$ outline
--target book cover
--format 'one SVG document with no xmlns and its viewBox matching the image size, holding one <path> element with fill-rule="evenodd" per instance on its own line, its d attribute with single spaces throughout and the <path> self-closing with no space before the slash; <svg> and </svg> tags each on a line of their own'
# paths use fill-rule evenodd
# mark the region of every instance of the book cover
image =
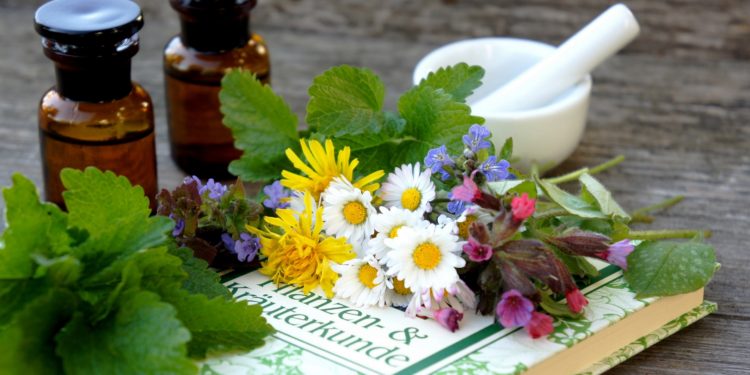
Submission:
<svg viewBox="0 0 750 375">
<path fill-rule="evenodd" d="M 582 289 L 589 301 L 584 319 L 556 319 L 554 331 L 546 337 L 533 339 L 521 329 L 504 329 L 492 317 L 466 314 L 459 330 L 453 333 L 430 320 L 412 319 L 396 308 L 358 308 L 338 299 L 328 299 L 320 292 L 303 294 L 301 288 L 289 285 L 277 285 L 256 271 L 241 275 L 228 276 L 226 283 L 236 298 L 263 306 L 265 318 L 278 330 L 264 347 L 247 354 L 213 359 L 203 363 L 202 374 L 288 374 L 319 373 L 323 370 L 329 374 L 403 374 L 426 373 L 451 374 L 474 373 L 520 374 L 551 363 L 557 367 L 561 357 L 582 341 L 597 335 L 604 337 L 607 328 L 621 325 L 641 310 L 641 320 L 647 321 L 651 318 L 645 308 L 657 302 L 657 298 L 636 298 L 622 277 L 622 272 L 616 267 L 598 263 L 601 274 Z M 677 318 L 649 329 L 641 323 L 625 328 L 631 331 L 641 330 L 634 339 L 610 348 L 600 344 L 597 350 L 605 350 L 605 355 L 576 357 L 576 364 L 587 374 L 601 373 L 714 310 L 716 305 L 709 303 L 700 304 L 703 294 L 686 302 L 696 304 L 681 311 L 671 311 Z"/>
</svg>

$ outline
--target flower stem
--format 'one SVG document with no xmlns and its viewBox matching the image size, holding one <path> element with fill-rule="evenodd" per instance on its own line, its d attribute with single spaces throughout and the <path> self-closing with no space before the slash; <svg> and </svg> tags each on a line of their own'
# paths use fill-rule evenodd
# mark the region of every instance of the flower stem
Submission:
<svg viewBox="0 0 750 375">
<path fill-rule="evenodd" d="M 559 184 L 563 183 L 577 180 L 581 175 L 585 173 L 594 174 L 598 173 L 615 166 L 619 164 L 625 160 L 624 155 L 618 155 L 616 157 L 596 166 L 591 168 L 582 168 L 564 175 L 547 179 L 544 181 L 554 184 Z"/>
<path fill-rule="evenodd" d="M 638 216 L 642 216 L 654 211 L 665 209 L 673 206 L 677 204 L 683 200 L 684 196 L 679 195 L 655 204 L 637 209 L 632 212 L 632 216 L 634 217 Z"/>
<path fill-rule="evenodd" d="M 628 235 L 628 239 L 633 240 L 655 240 L 681 238 L 692 238 L 697 236 L 710 237 L 712 234 L 710 230 L 694 230 L 680 229 L 678 230 L 656 230 L 634 231 L 630 231 Z"/>
</svg>

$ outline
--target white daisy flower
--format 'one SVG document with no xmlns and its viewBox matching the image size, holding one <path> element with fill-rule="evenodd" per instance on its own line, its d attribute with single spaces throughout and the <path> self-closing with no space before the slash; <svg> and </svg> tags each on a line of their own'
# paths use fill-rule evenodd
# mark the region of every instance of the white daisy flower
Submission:
<svg viewBox="0 0 750 375">
<path fill-rule="evenodd" d="M 413 297 L 413 292 L 408 288 L 404 285 L 404 281 L 400 279 L 394 277 L 387 280 L 387 284 L 388 288 L 385 293 L 385 299 L 387 305 L 394 306 L 403 307 L 409 304 Z"/>
<path fill-rule="evenodd" d="M 413 165 L 409 164 L 396 168 L 394 172 L 389 174 L 387 180 L 382 186 L 380 192 L 386 206 L 403 208 L 420 214 L 431 211 L 430 203 L 435 197 L 435 187 L 431 179 L 431 171 L 428 169 L 421 173 L 420 164 L 417 163 Z"/>
<path fill-rule="evenodd" d="M 377 212 L 372 204 L 372 196 L 369 192 L 360 190 L 344 179 L 336 178 L 330 184 L 323 194 L 323 227 L 328 235 L 339 237 L 346 237 L 355 248 L 361 250 L 363 241 L 369 238 L 374 230 L 372 218 Z"/>
<path fill-rule="evenodd" d="M 432 316 L 432 312 L 449 307 L 461 312 L 475 309 L 477 300 L 475 293 L 460 279 L 452 285 L 446 288 L 434 289 L 427 289 L 413 295 L 406 309 L 407 316 Z"/>
<path fill-rule="evenodd" d="M 386 275 L 377 260 L 372 257 L 367 257 L 363 259 L 353 259 L 341 265 L 337 265 L 335 268 L 341 275 L 334 287 L 334 292 L 337 297 L 351 301 L 356 307 L 375 306 L 386 306 L 385 292 L 387 288 L 386 281 Z"/>
<path fill-rule="evenodd" d="M 377 233 L 375 237 L 369 240 L 368 247 L 369 245 L 368 253 L 373 255 L 378 259 L 383 261 L 386 255 L 391 249 L 383 243 L 386 238 L 395 238 L 402 227 L 410 227 L 414 228 L 427 226 L 430 223 L 423 219 L 420 213 L 396 207 L 385 207 L 381 206 L 379 215 L 378 213 L 372 218 L 374 229 Z"/>
<path fill-rule="evenodd" d="M 432 288 L 436 289 L 447 288 L 459 280 L 456 268 L 465 266 L 465 261 L 460 255 L 462 250 L 460 246 L 458 237 L 450 233 L 450 229 L 431 224 L 423 228 L 416 228 L 404 227 L 400 229 L 397 237 L 385 239 L 385 245 L 394 250 L 388 252 L 385 259 L 388 270 L 388 275 L 404 280 L 404 285 L 414 291 Z"/>
</svg>

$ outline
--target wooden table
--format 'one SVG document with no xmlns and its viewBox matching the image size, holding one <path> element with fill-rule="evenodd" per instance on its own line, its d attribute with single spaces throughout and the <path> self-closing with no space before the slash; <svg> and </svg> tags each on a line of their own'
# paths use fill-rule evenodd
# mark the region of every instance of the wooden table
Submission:
<svg viewBox="0 0 750 375">
<path fill-rule="evenodd" d="M 628 160 L 615 170 L 600 175 L 625 207 L 633 209 L 679 194 L 687 196 L 684 203 L 659 215 L 655 225 L 661 228 L 710 228 L 715 235 L 709 240 L 716 248 L 722 269 L 707 288 L 706 298 L 719 303 L 719 311 L 612 370 L 614 374 L 649 373 L 669 374 L 708 373 L 738 374 L 750 372 L 750 250 L 742 236 L 750 234 L 750 9 L 750 1 L 635 0 L 628 3 L 642 24 L 642 34 L 633 44 L 594 72 L 594 87 L 587 132 L 580 147 L 558 171 L 562 172 L 597 163 L 623 153 Z M 451 41 L 480 36 L 507 35 L 558 44 L 611 3 L 597 0 L 458 1 L 262 0 L 253 13 L 253 29 L 266 38 L 271 52 L 273 86 L 301 116 L 305 109 L 308 85 L 315 75 L 336 64 L 368 66 L 381 76 L 389 90 L 387 106 L 394 109 L 395 97 L 410 87 L 412 66 L 431 49 Z M 42 0 L 0 0 L 0 185 L 9 185 L 11 172 L 19 171 L 41 184 L 36 112 L 39 97 L 54 81 L 53 66 L 44 56 L 32 25 L 33 13 Z M 184 176 L 170 160 L 165 123 L 161 54 L 164 43 L 178 30 L 177 17 L 164 1 L 141 0 L 147 24 L 141 34 L 142 47 L 134 62 L 133 76 L 151 92 L 156 110 L 160 186 L 173 187 Z"/>
</svg>

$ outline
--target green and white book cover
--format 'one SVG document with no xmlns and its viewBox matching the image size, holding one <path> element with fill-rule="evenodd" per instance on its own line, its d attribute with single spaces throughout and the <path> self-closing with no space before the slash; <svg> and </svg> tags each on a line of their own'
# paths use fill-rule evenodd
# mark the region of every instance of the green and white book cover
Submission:
<svg viewBox="0 0 750 375">
<path fill-rule="evenodd" d="M 597 262 L 601 275 L 582 290 L 589 300 L 583 319 L 556 319 L 553 332 L 545 338 L 533 339 L 522 329 L 504 329 L 492 317 L 466 312 L 458 331 L 450 332 L 433 321 L 406 317 L 403 311 L 392 307 L 378 308 L 357 308 L 342 300 L 326 298 L 321 290 L 304 295 L 301 288 L 289 285 L 277 285 L 256 271 L 232 278 L 225 283 L 237 298 L 262 305 L 266 319 L 278 330 L 263 347 L 247 354 L 212 359 L 203 364 L 201 374 L 306 374 L 310 373 L 343 374 L 403 374 L 426 373 L 451 374 L 519 374 L 647 306 L 656 299 L 651 298 L 639 299 L 629 289 L 618 268 Z M 591 374 L 601 373 L 715 310 L 715 304 L 706 303 L 637 340 L 595 363 L 584 372 Z"/>
</svg>

